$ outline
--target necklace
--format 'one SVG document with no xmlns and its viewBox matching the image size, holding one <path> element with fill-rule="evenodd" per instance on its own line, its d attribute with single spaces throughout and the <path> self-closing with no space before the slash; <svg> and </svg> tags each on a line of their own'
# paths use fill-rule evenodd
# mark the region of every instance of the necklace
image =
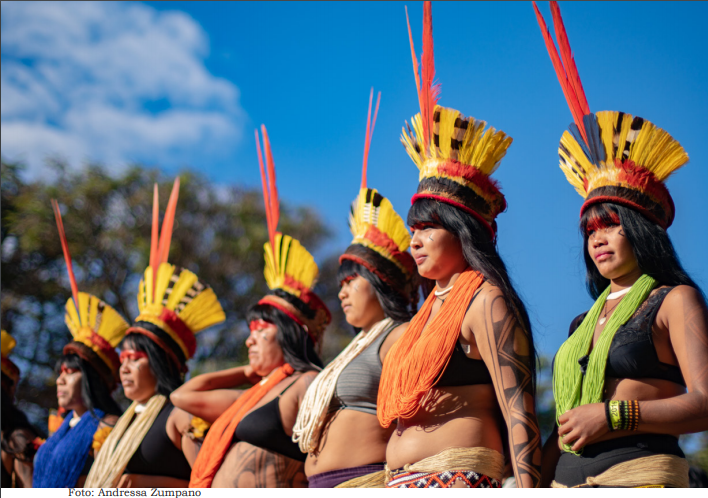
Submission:
<svg viewBox="0 0 708 498">
<path fill-rule="evenodd" d="M 607 315 L 617 307 L 619 303 L 619 300 L 611 309 L 607 309 L 606 306 L 607 301 L 606 300 L 605 307 L 605 311 L 604 311 L 602 316 L 599 320 L 599 324 L 602 325 L 606 322 L 607 318 Z"/>
<path fill-rule="evenodd" d="M 631 290 L 631 286 L 629 287 L 617 292 L 608 294 L 606 300 L 614 300 L 626 294 Z"/>
<path fill-rule="evenodd" d="M 438 298 L 447 294 L 451 291 L 454 285 L 454 284 L 442 290 L 438 291 L 434 291 L 435 296 L 438 297 Z"/>
</svg>

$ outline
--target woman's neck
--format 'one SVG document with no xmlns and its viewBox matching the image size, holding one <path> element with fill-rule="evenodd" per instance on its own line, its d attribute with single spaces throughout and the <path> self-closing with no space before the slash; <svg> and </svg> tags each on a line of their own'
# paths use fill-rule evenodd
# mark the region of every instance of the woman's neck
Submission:
<svg viewBox="0 0 708 498">
<path fill-rule="evenodd" d="M 629 273 L 620 277 L 611 280 L 610 287 L 610 292 L 614 293 L 615 292 L 621 291 L 632 286 L 642 275 L 641 269 L 637 268 Z"/>
<path fill-rule="evenodd" d="M 77 406 L 73 407 L 74 415 L 75 417 L 79 417 L 79 418 L 87 411 L 88 411 L 87 407 L 83 405 L 79 405 L 81 406 Z"/>
<path fill-rule="evenodd" d="M 443 290 L 453 286 L 455 282 L 459 277 L 463 270 L 451 275 L 447 277 L 436 280 L 436 284 L 439 290 Z"/>
</svg>

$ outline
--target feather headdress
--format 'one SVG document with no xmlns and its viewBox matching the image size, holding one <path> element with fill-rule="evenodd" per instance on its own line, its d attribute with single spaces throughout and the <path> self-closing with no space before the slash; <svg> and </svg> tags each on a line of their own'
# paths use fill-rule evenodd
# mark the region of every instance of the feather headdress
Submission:
<svg viewBox="0 0 708 498">
<path fill-rule="evenodd" d="M 128 333 L 139 333 L 149 337 L 164 350 L 185 371 L 186 361 L 192 357 L 196 351 L 196 334 L 209 327 L 225 321 L 226 316 L 213 289 L 201 281 L 198 276 L 189 270 L 177 267 L 167 262 L 171 241 L 180 184 L 178 177 L 174 183 L 163 221 L 161 234 L 158 239 L 159 225 L 159 208 L 158 187 L 155 183 L 153 203 L 150 262 L 139 285 L 138 299 L 139 315 L 132 326 L 128 329 Z"/>
<path fill-rule="evenodd" d="M 268 287 L 273 291 L 283 291 L 267 295 L 258 304 L 267 304 L 276 308 L 283 312 L 303 327 L 315 344 L 319 344 L 326 327 L 331 321 L 331 315 L 325 304 L 313 291 L 319 272 L 313 257 L 296 239 L 276 231 L 280 215 L 274 163 L 266 128 L 262 124 L 264 154 L 262 154 L 259 133 L 255 130 L 255 136 L 262 182 L 269 239 L 264 245 L 265 257 L 265 267 L 264 274 Z M 265 155 L 266 168 L 264 166 L 263 155 Z"/>
<path fill-rule="evenodd" d="M 73 340 L 62 349 L 64 354 L 75 354 L 92 365 L 109 387 L 113 388 L 117 385 L 120 362 L 115 349 L 124 336 L 128 328 L 128 324 L 119 313 L 103 301 L 96 297 L 87 293 L 79 292 L 73 270 L 73 266 L 59 206 L 56 200 L 51 200 L 72 291 L 72 297 L 68 299 L 66 306 L 65 322 L 72 336 Z"/>
<path fill-rule="evenodd" d="M 673 201 L 664 183 L 668 176 L 688 161 L 688 156 L 682 146 L 666 132 L 645 119 L 616 111 L 602 111 L 595 114 L 590 112 L 557 3 L 551 1 L 551 10 L 560 56 L 537 5 L 533 3 L 537 19 L 556 73 L 574 119 L 569 131 L 564 132 L 559 148 L 560 166 L 569 182 L 585 200 L 581 210 L 581 216 L 591 206 L 597 203 L 608 202 L 615 203 L 635 209 L 665 229 L 672 224 L 675 213 Z"/>
<path fill-rule="evenodd" d="M 439 85 L 434 84 L 434 66 L 431 4 L 427 0 L 424 5 L 423 52 L 419 71 L 409 22 L 408 29 L 415 78 L 421 112 L 412 118 L 412 128 L 406 123 L 401 140 L 411 158 L 419 169 L 419 187 L 412 200 L 430 198 L 453 205 L 471 214 L 481 221 L 493 238 L 496 232 L 496 216 L 506 208 L 506 201 L 497 184 L 490 176 L 498 167 L 512 141 L 504 132 L 496 130 L 492 127 L 486 128 L 487 122 L 462 115 L 459 111 L 437 105 L 439 93 Z"/>
<path fill-rule="evenodd" d="M 16 340 L 8 333 L 2 329 L 1 334 L 0 353 L 1 369 L 2 373 L 12 380 L 13 384 L 16 385 L 19 379 L 20 371 L 16 364 L 9 359 L 9 356 L 16 345 Z"/>
<path fill-rule="evenodd" d="M 369 151 L 380 100 L 380 92 L 377 99 L 376 107 L 372 122 L 371 115 L 373 99 L 373 87 L 370 96 L 367 121 L 361 187 L 359 193 L 352 205 L 349 220 L 350 231 L 354 237 L 350 245 L 339 259 L 340 265 L 343 260 L 351 260 L 363 266 L 376 275 L 411 302 L 417 301 L 416 266 L 412 256 L 407 252 L 411 238 L 403 220 L 394 210 L 390 201 L 378 193 L 376 189 L 367 188 L 367 172 Z"/>
</svg>

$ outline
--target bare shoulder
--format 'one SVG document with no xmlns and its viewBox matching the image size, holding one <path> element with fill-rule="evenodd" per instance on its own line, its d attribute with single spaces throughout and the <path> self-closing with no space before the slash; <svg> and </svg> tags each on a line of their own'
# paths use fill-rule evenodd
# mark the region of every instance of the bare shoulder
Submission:
<svg viewBox="0 0 708 498">
<path fill-rule="evenodd" d="M 315 379 L 319 372 L 315 371 L 309 371 L 300 375 L 292 386 L 288 391 L 290 391 L 300 399 L 302 398 L 310 385 Z"/>
<path fill-rule="evenodd" d="M 672 289 L 666 296 L 659 309 L 657 317 L 657 324 L 663 327 L 677 323 L 687 325 L 690 323 L 702 323 L 704 327 L 708 318 L 708 310 L 704 299 L 700 291 L 693 287 L 685 285 L 679 285 Z"/>
<path fill-rule="evenodd" d="M 383 362 L 388 352 L 391 348 L 405 332 L 408 328 L 409 322 L 406 322 L 394 328 L 388 335 L 381 345 L 379 352 L 380 358 L 382 362 Z"/>
<path fill-rule="evenodd" d="M 691 286 L 685 285 L 680 285 L 673 288 L 666 296 L 662 304 L 660 309 L 664 308 L 673 309 L 679 307 L 679 308 L 686 305 L 706 305 L 699 290 Z"/>
<path fill-rule="evenodd" d="M 99 426 L 108 427 L 114 427 L 117 422 L 119 418 L 119 416 L 114 415 L 110 414 L 106 414 L 101 420 Z"/>
<path fill-rule="evenodd" d="M 169 416 L 167 426 L 175 429 L 178 433 L 182 434 L 188 431 L 190 426 L 193 415 L 175 406 Z"/>
<path fill-rule="evenodd" d="M 471 305 L 465 316 L 465 322 L 475 328 L 475 325 L 482 326 L 490 318 L 497 316 L 504 316 L 507 312 L 507 308 L 503 293 L 499 287 L 485 280 L 476 293 Z"/>
</svg>

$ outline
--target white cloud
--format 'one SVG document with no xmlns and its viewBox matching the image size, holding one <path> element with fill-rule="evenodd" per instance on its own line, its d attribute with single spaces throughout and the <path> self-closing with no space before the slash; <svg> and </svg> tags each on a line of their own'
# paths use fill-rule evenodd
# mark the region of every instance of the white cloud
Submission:
<svg viewBox="0 0 708 498">
<path fill-rule="evenodd" d="M 243 113 L 238 103 L 239 91 L 231 82 L 211 74 L 203 64 L 209 50 L 207 35 L 196 21 L 182 12 L 161 12 L 140 3 L 88 2 L 2 2 L 2 61 L 0 97 L 1 110 L 0 137 L 3 157 L 9 160 L 24 160 L 29 166 L 29 176 L 36 177 L 42 174 L 46 156 L 63 157 L 74 167 L 88 160 L 104 162 L 115 168 L 132 161 L 169 166 L 226 155 L 240 136 Z"/>
</svg>

